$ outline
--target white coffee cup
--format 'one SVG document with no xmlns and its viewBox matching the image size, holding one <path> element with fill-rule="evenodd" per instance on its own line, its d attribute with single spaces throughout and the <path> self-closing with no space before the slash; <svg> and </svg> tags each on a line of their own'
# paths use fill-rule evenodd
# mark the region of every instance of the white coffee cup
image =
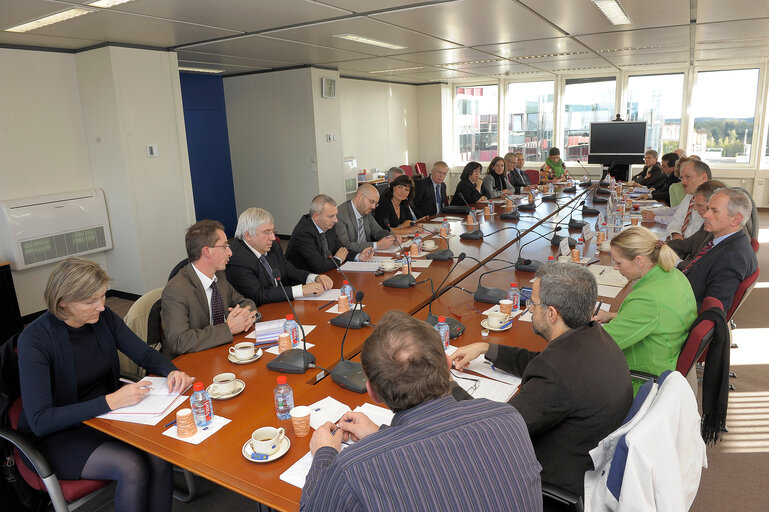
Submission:
<svg viewBox="0 0 769 512">
<path fill-rule="evenodd" d="M 428 250 L 432 250 L 436 248 L 436 242 L 433 240 L 424 240 L 423 243 L 423 247 Z"/>
<path fill-rule="evenodd" d="M 232 393 L 237 389 L 238 385 L 235 374 L 231 373 L 224 373 L 216 375 L 213 379 L 213 383 L 211 389 L 214 394 L 219 395 L 226 395 Z"/>
<path fill-rule="evenodd" d="M 510 318 L 510 315 L 499 312 L 492 312 L 488 314 L 488 323 L 490 327 L 495 328 L 500 328 L 509 322 Z"/>
<path fill-rule="evenodd" d="M 266 456 L 272 455 L 278 451 L 280 444 L 285 435 L 285 429 L 282 427 L 278 428 L 272 427 L 263 427 L 254 431 L 252 434 L 250 443 L 254 453 Z"/>
<path fill-rule="evenodd" d="M 610 251 L 611 247 L 611 246 L 609 241 L 604 241 L 599 244 L 599 249 L 606 252 Z"/>
<path fill-rule="evenodd" d="M 399 265 L 395 260 L 391 259 L 386 259 L 388 260 L 383 260 L 381 263 L 383 269 L 389 271 L 396 270 L 399 266 Z"/>
<path fill-rule="evenodd" d="M 255 347 L 253 342 L 241 342 L 232 347 L 229 348 L 229 353 L 233 355 L 236 359 L 241 360 L 247 360 L 253 358 L 255 353 Z"/>
</svg>

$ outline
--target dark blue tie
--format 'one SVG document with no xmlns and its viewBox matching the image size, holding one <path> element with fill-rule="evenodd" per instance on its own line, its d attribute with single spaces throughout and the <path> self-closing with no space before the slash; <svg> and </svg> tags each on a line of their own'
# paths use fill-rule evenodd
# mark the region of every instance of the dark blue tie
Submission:
<svg viewBox="0 0 769 512">
<path fill-rule="evenodd" d="M 440 214 L 442 201 L 441 192 L 441 188 L 439 184 L 438 183 L 435 187 L 436 209 L 436 214 Z"/>
</svg>

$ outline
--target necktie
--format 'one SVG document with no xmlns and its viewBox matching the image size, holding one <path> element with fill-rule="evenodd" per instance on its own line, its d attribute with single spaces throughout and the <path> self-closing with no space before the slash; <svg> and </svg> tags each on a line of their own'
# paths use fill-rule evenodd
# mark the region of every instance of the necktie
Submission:
<svg viewBox="0 0 769 512">
<path fill-rule="evenodd" d="M 436 214 L 440 214 L 442 201 L 441 190 L 441 188 L 439 184 L 435 186 L 436 210 Z"/>
<path fill-rule="evenodd" d="M 224 323 L 225 319 L 224 312 L 224 306 L 222 296 L 215 282 L 213 282 L 210 287 L 212 291 L 211 305 L 212 315 L 212 325 L 216 325 Z"/>
<path fill-rule="evenodd" d="M 701 250 L 689 264 L 684 268 L 683 273 L 686 274 L 688 273 L 696 262 L 714 246 L 713 241 L 714 240 L 710 240 Z"/>
<path fill-rule="evenodd" d="M 320 233 L 322 256 L 325 258 L 330 256 L 331 254 L 328 243 L 326 232 L 322 232 L 324 233 Z"/>
<path fill-rule="evenodd" d="M 364 221 L 362 217 L 359 217 L 357 223 L 358 221 L 358 242 L 366 242 L 366 237 L 364 225 Z"/>
<path fill-rule="evenodd" d="M 275 279 L 273 274 L 273 270 L 267 259 L 265 255 L 262 255 L 262 256 L 258 258 L 261 263 L 264 267 L 267 272 L 270 279 L 273 285 L 277 285 L 277 283 Z"/>
<path fill-rule="evenodd" d="M 681 230 L 681 235 L 685 237 L 685 232 L 691 220 L 692 210 L 693 212 L 694 202 L 692 197 L 690 201 L 689 205 L 687 209 L 687 213 L 683 224 Z"/>
</svg>

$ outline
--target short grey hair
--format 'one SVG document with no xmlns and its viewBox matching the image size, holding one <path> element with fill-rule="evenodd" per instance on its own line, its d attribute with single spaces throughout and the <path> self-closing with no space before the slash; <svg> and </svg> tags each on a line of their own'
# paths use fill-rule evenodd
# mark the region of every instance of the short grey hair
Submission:
<svg viewBox="0 0 769 512">
<path fill-rule="evenodd" d="M 513 152 L 509 152 L 504 156 L 504 160 L 514 163 L 517 161 L 517 153 Z"/>
<path fill-rule="evenodd" d="M 656 150 L 650 149 L 645 152 L 645 155 L 651 156 L 655 158 L 656 159 L 658 159 L 658 153 Z"/>
<path fill-rule="evenodd" d="M 593 274 L 583 266 L 571 263 L 561 263 L 554 262 L 544 264 L 537 270 L 536 275 L 540 284 L 540 304 L 554 307 L 558 312 L 566 325 L 570 328 L 577 328 L 588 324 L 593 316 L 597 295 L 597 283 Z"/>
<path fill-rule="evenodd" d="M 323 210 L 326 203 L 330 204 L 333 206 L 338 206 L 334 199 L 329 196 L 325 194 L 319 194 L 312 199 L 309 211 L 310 216 L 317 213 L 320 214 Z"/>
<path fill-rule="evenodd" d="M 255 207 L 251 207 L 242 212 L 238 219 L 235 235 L 236 238 L 243 239 L 246 233 L 247 233 L 253 236 L 261 225 L 269 223 L 275 224 L 274 217 L 267 211 L 261 208 Z"/>
<path fill-rule="evenodd" d="M 739 225 L 744 226 L 747 221 L 751 218 L 753 206 L 751 198 L 745 191 L 735 187 L 727 187 L 718 189 L 714 192 L 712 197 L 720 193 L 726 194 L 728 198 L 727 209 L 728 214 L 731 218 L 738 214 L 742 214 L 742 219 Z"/>
<path fill-rule="evenodd" d="M 392 167 L 387 171 L 386 175 L 388 180 L 391 181 L 396 177 L 405 173 L 403 170 L 398 167 Z"/>
</svg>

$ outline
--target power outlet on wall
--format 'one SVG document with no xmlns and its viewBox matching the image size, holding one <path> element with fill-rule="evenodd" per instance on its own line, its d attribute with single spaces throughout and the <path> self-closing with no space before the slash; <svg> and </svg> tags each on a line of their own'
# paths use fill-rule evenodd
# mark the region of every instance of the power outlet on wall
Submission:
<svg viewBox="0 0 769 512">
<path fill-rule="evenodd" d="M 158 157 L 159 155 L 158 145 L 147 145 L 147 157 L 149 158 Z"/>
</svg>

